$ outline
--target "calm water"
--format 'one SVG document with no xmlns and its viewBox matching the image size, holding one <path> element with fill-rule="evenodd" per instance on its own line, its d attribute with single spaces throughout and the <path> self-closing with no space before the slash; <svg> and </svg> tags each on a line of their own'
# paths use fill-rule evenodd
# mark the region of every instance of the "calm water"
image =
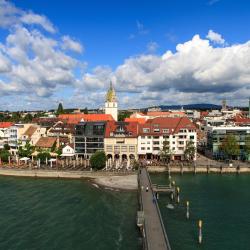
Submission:
<svg viewBox="0 0 250 250">
<path fill-rule="evenodd" d="M 181 204 L 174 210 L 170 210 L 165 207 L 168 202 L 168 195 L 161 195 L 159 203 L 161 210 L 164 222 L 167 226 L 167 231 L 171 245 L 173 250 L 194 250 L 198 249 L 215 250 L 245 250 L 250 249 L 250 175 L 204 175 L 198 175 L 186 174 L 182 176 L 178 175 L 171 176 L 177 183 L 181 190 Z M 199 219 L 203 219 L 203 245 L 198 245 L 197 241 L 198 237 L 197 222 Z M 168 179 L 166 174 L 157 175 L 152 175 L 153 183 L 166 184 Z M 186 200 L 190 200 L 190 220 L 185 220 L 185 214 L 186 210 L 184 204 Z"/>
<path fill-rule="evenodd" d="M 136 192 L 115 192 L 98 189 L 88 183 L 78 180 L 62 180 L 0 177 L 0 249 L 6 250 L 10 249 L 27 250 L 32 249 L 53 250 L 60 249 L 75 250 L 79 249 L 102 250 L 123 249 L 136 250 L 140 248 L 139 236 L 135 221 L 137 208 L 137 196 Z"/>
</svg>

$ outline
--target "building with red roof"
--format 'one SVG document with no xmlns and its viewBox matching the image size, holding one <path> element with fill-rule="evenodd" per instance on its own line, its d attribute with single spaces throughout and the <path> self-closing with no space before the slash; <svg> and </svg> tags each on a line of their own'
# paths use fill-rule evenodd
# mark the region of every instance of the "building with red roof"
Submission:
<svg viewBox="0 0 250 250">
<path fill-rule="evenodd" d="M 186 117 L 176 118 L 178 117 L 158 117 L 160 118 L 150 119 L 144 124 L 139 124 L 138 141 L 138 154 L 139 158 L 150 159 L 158 159 L 163 148 L 164 145 L 168 149 L 173 159 L 178 160 L 184 160 L 184 152 L 186 148 L 188 141 L 192 141 L 195 148 L 196 148 L 197 140 L 196 126 Z"/>
<path fill-rule="evenodd" d="M 62 121 L 64 121 L 70 124 L 77 124 L 81 121 L 86 121 L 84 122 L 90 121 L 94 121 L 92 122 L 99 121 L 110 121 L 114 120 L 112 116 L 113 115 L 107 114 L 87 114 L 81 113 L 79 114 L 62 114 L 58 116 L 58 119 Z"/>
<path fill-rule="evenodd" d="M 106 125 L 105 136 L 104 141 L 105 149 L 108 159 L 107 168 L 111 168 L 113 166 L 117 168 L 121 167 L 129 169 L 133 165 L 133 161 L 138 158 L 137 155 L 137 142 L 139 127 L 139 122 L 121 122 L 109 121 Z"/>
<path fill-rule="evenodd" d="M 9 128 L 14 124 L 11 122 L 0 122 L 0 148 L 3 148 L 4 146 L 4 144 L 8 144 L 9 136 L 10 138 L 9 132 Z"/>
</svg>

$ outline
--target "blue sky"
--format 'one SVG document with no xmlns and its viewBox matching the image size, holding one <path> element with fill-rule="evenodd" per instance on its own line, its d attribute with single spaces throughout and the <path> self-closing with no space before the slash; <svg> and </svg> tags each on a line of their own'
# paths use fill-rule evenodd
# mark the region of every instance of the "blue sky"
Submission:
<svg viewBox="0 0 250 250">
<path fill-rule="evenodd" d="M 246 99 L 249 95 L 250 77 L 249 47 L 250 5 L 249 1 L 220 0 L 130 1 L 77 1 L 62 0 L 58 1 L 23 1 L 19 0 L 7 2 L 0 0 L 0 52 L 4 63 L 8 61 L 9 67 L 1 69 L 1 56 L 0 60 L 0 89 L 2 93 L 0 100 L 0 109 L 21 109 L 54 108 L 60 100 L 67 107 L 101 107 L 110 78 L 113 82 L 118 93 L 120 108 L 162 104 L 182 104 L 202 102 L 219 103 L 225 97 L 231 105 L 243 105 L 247 103 Z"/>
</svg>

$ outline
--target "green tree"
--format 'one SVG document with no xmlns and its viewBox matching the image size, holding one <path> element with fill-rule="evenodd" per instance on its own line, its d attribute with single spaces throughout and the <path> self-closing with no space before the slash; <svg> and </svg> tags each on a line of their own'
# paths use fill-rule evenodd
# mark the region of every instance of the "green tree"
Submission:
<svg viewBox="0 0 250 250">
<path fill-rule="evenodd" d="M 91 156 L 90 161 L 91 167 L 98 170 L 103 169 L 106 165 L 106 156 L 104 151 L 97 151 Z"/>
<path fill-rule="evenodd" d="M 250 155 L 250 135 L 247 135 L 245 138 L 245 144 L 244 149 L 245 153 L 247 156 L 248 159 Z"/>
<path fill-rule="evenodd" d="M 83 111 L 84 114 L 88 114 L 88 108 L 86 106 Z"/>
<path fill-rule="evenodd" d="M 162 160 L 165 164 L 169 162 L 171 158 L 172 153 L 169 146 L 169 141 L 165 140 L 163 143 L 163 147 L 161 151 L 160 152 L 160 156 L 161 162 Z"/>
<path fill-rule="evenodd" d="M 239 144 L 238 144 L 236 139 L 235 136 L 228 134 L 230 135 L 226 135 L 226 136 L 222 142 L 222 144 L 220 146 L 220 150 L 224 155 L 227 159 L 232 159 L 233 156 L 239 156 L 240 152 Z"/>
<path fill-rule="evenodd" d="M 29 141 L 27 141 L 25 145 L 26 146 L 19 146 L 18 151 L 19 158 L 20 157 L 31 157 L 32 154 L 34 150 L 34 146 L 31 145 Z"/>
<path fill-rule="evenodd" d="M 0 157 L 3 162 L 8 162 L 10 154 L 8 150 L 2 149 L 0 152 Z"/>
<path fill-rule="evenodd" d="M 21 116 L 19 112 L 13 112 L 12 114 L 11 121 L 16 123 L 20 121 L 21 120 Z"/>
<path fill-rule="evenodd" d="M 56 114 L 59 115 L 64 113 L 64 111 L 62 103 L 59 103 L 58 108 Z"/>
<path fill-rule="evenodd" d="M 46 161 L 46 157 L 48 161 L 51 157 L 51 156 L 49 152 L 50 151 L 42 151 L 38 153 L 37 158 L 38 159 L 40 159 L 41 163 L 45 163 Z"/>
<path fill-rule="evenodd" d="M 194 142 L 190 140 L 191 141 L 187 141 L 186 146 L 184 153 L 184 158 L 189 161 L 194 159 L 195 155 L 196 149 L 194 145 Z"/>
<path fill-rule="evenodd" d="M 28 113 L 28 115 L 27 113 L 23 119 L 23 122 L 26 123 L 30 123 L 31 122 L 33 118 L 32 114 Z"/>
<path fill-rule="evenodd" d="M 10 146 L 8 144 L 4 144 L 4 150 L 9 151 L 10 150 Z"/>
<path fill-rule="evenodd" d="M 118 114 L 118 121 L 124 121 L 126 117 L 127 118 L 131 116 L 130 115 L 132 114 L 132 112 L 124 111 L 120 112 Z"/>
</svg>

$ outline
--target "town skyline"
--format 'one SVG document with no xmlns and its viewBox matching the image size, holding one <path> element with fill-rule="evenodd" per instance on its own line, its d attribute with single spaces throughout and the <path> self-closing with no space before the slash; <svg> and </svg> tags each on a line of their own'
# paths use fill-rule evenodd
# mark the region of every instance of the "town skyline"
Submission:
<svg viewBox="0 0 250 250">
<path fill-rule="evenodd" d="M 169 105 L 203 103 L 210 103 L 220 105 L 222 100 L 226 99 L 233 106 L 247 106 L 247 100 L 250 95 L 249 86 L 250 82 L 249 61 L 250 48 L 249 33 L 241 27 L 250 22 L 247 12 L 248 3 L 233 1 L 229 3 L 225 1 L 191 1 L 187 3 L 181 1 L 152 4 L 149 0 L 141 9 L 139 2 L 126 1 L 122 7 L 111 0 L 104 4 L 94 0 L 93 4 L 76 2 L 74 5 L 64 0 L 56 10 L 56 4 L 45 1 L 41 3 L 22 3 L 18 1 L 8 1 L 0 0 L 0 109 L 13 111 L 22 110 L 43 110 L 54 109 L 59 102 L 63 102 L 65 108 L 76 108 L 80 107 L 101 108 L 110 79 L 112 80 L 119 99 L 119 108 L 141 108 L 160 105 Z M 172 12 L 164 12 L 170 8 Z M 223 9 L 223 19 L 220 14 Z"/>
</svg>

